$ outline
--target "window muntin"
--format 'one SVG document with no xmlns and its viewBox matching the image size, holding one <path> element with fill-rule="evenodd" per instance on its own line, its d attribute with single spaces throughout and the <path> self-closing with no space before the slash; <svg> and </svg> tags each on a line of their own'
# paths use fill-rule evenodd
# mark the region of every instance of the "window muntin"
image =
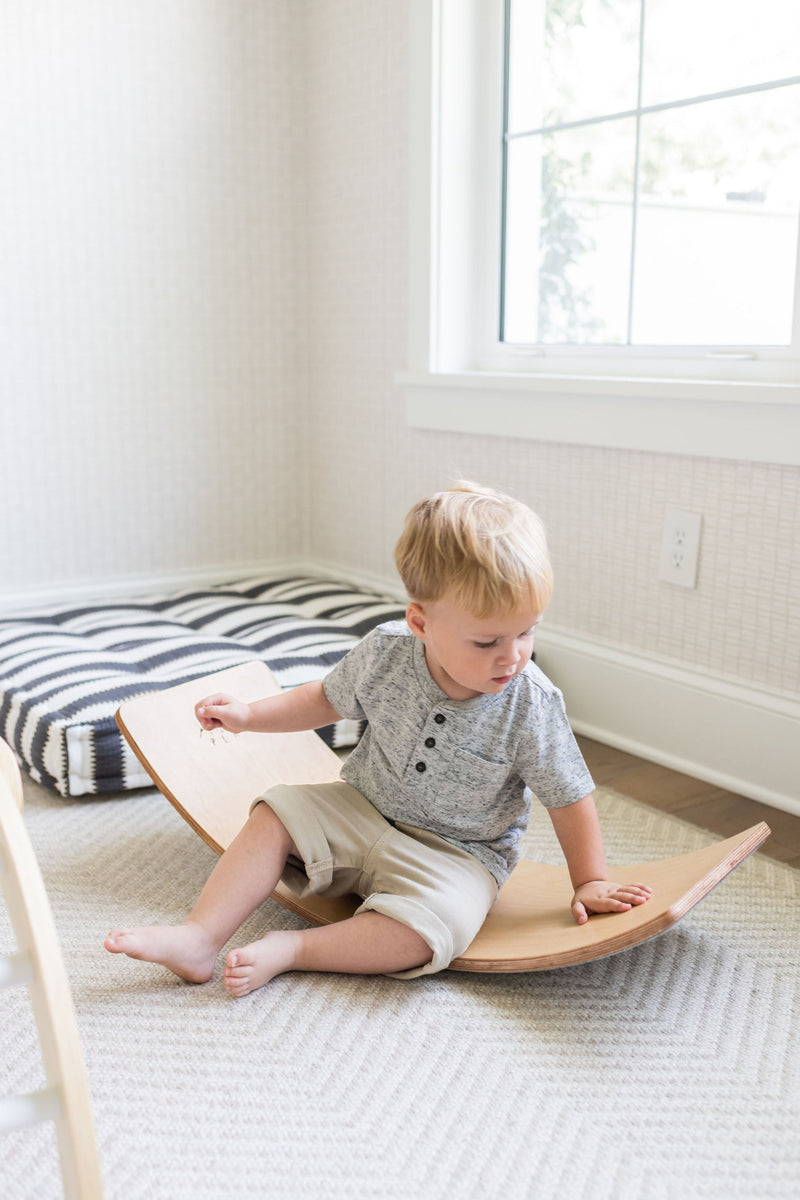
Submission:
<svg viewBox="0 0 800 1200">
<path fill-rule="evenodd" d="M 717 0 L 694 0 L 690 10 L 682 0 L 507 0 L 501 342 L 534 347 L 786 347 L 791 345 L 800 207 L 800 76 L 789 73 L 800 64 L 800 10 L 793 0 L 767 0 L 766 12 L 740 0 L 720 6 Z M 724 31 L 714 46 L 714 25 Z M 770 36 L 763 34 L 764 16 L 769 20 Z"/>
</svg>

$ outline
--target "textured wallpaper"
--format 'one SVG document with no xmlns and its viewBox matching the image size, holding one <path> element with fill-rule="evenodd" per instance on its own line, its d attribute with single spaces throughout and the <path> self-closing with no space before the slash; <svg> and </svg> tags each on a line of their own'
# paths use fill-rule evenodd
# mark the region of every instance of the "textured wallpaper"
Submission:
<svg viewBox="0 0 800 1200">
<path fill-rule="evenodd" d="M 145 574 L 298 552 L 302 525 L 296 492 L 300 424 L 297 404 L 298 312 L 302 312 L 305 280 L 297 270 L 296 145 L 289 0 L 254 3 L 244 0 L 40 0 L 0 6 L 0 110 L 3 120 L 3 194 L 0 227 L 0 444 L 0 591 L 121 574 Z"/>
<path fill-rule="evenodd" d="M 315 84 L 308 94 L 310 143 L 308 189 L 310 334 L 312 343 L 309 446 L 313 478 L 310 552 L 316 556 L 392 578 L 391 550 L 407 508 L 418 497 L 461 474 L 509 490 L 535 507 L 547 522 L 556 570 L 556 589 L 547 622 L 564 631 L 795 697 L 800 693 L 800 470 L 796 468 L 413 430 L 404 425 L 402 392 L 392 383 L 395 370 L 406 366 L 408 41 L 406 3 L 309 3 L 306 71 Z M 704 521 L 697 589 L 687 590 L 657 580 L 664 512 L 670 506 L 701 513 Z"/>
<path fill-rule="evenodd" d="M 409 44 L 407 0 L 71 0 L 37 0 L 36 4 L 0 5 L 0 111 L 5 119 L 3 218 L 0 222 L 0 446 L 0 591 L 305 556 L 391 580 L 393 545 L 406 510 L 417 497 L 463 474 L 512 491 L 539 509 L 549 528 L 558 581 L 548 621 L 558 629 L 786 695 L 800 693 L 800 471 L 794 468 L 428 432 L 406 428 L 394 373 L 407 365 Z M 669 506 L 700 512 L 704 521 L 698 587 L 688 591 L 657 581 L 663 511 Z"/>
</svg>

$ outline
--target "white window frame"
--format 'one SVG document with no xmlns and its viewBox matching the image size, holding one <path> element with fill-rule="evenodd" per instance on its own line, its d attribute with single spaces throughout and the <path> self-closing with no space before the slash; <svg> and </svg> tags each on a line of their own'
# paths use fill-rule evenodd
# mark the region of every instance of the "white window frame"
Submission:
<svg viewBox="0 0 800 1200">
<path fill-rule="evenodd" d="M 698 357 L 698 352 L 618 348 L 554 348 L 543 355 L 499 344 L 495 334 L 500 284 L 501 127 L 503 36 L 503 0 L 414 0 L 410 7 L 410 293 L 408 367 L 395 380 L 406 391 L 407 420 L 413 427 L 612 447 L 800 465 L 800 362 L 776 354 L 754 359 L 725 348 L 715 357 Z M 800 343 L 800 302 L 795 305 L 795 344 Z"/>
</svg>

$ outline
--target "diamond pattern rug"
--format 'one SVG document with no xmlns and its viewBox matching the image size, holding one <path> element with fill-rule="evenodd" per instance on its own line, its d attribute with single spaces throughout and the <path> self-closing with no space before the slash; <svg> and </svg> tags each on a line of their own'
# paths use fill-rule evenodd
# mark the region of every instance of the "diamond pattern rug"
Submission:
<svg viewBox="0 0 800 1200">
<path fill-rule="evenodd" d="M 679 924 L 661 937 L 613 958 L 557 971 L 491 976 L 449 973 L 417 980 L 291 974 L 238 1001 L 224 992 L 220 969 L 206 986 L 184 984 L 162 968 L 105 953 L 102 940 L 112 925 L 182 920 L 213 865 L 214 855 L 158 793 L 67 802 L 27 781 L 26 816 L 59 930 L 80 1024 L 108 1200 L 217 1200 L 221 1198 L 455 1200 L 644 1200 L 795 1198 L 800 1192 L 800 872 L 755 854 Z M 609 860 L 623 863 L 681 854 L 716 840 L 682 822 L 600 789 L 598 801 Z M 0 1138 L 0 1192 L 5 1200 L 48 1200 L 61 1194 L 52 1131 L 45 1126 Z M 26 989 L 0 992 L 0 1093 L 33 1089 L 43 1083 Z M 545 813 L 536 810 L 525 848 L 529 857 L 558 863 L 561 857 Z M 234 939 L 237 945 L 268 929 L 298 925 L 300 920 L 268 901 Z M 12 948 L 7 924 L 0 922 L 0 952 Z"/>
</svg>

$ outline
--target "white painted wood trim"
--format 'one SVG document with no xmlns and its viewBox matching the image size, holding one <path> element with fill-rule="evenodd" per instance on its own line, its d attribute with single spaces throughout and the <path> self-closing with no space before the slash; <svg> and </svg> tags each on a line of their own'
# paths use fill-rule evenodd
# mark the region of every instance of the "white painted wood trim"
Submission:
<svg viewBox="0 0 800 1200">
<path fill-rule="evenodd" d="M 64 581 L 0 591 L 0 617 L 63 604 L 98 603 L 140 598 L 153 594 L 169 593 L 184 588 L 212 586 L 229 581 L 237 581 L 267 573 L 271 575 L 285 569 L 291 571 L 299 569 L 300 564 L 295 560 L 276 560 L 268 563 L 262 561 L 177 570 L 149 575 L 141 574 L 126 576 L 87 578 L 73 581 Z"/>
<path fill-rule="evenodd" d="M 545 623 L 536 635 L 537 664 L 564 691 L 569 717 L 576 732 L 800 817 L 800 764 L 796 747 L 800 744 L 800 698 L 743 685 L 736 681 L 570 634 Z M 351 581 L 405 600 L 399 580 L 389 580 L 328 562 L 304 562 L 303 570 Z"/>
<path fill-rule="evenodd" d="M 698 380 L 612 379 L 555 375 L 511 376 L 477 373 L 398 372 L 395 381 L 406 393 L 406 423 L 414 428 L 667 453 L 800 465 L 800 389 L 797 385 Z"/>
<path fill-rule="evenodd" d="M 723 788 L 800 816 L 800 796 L 797 747 L 800 743 L 800 703 L 791 697 L 749 687 L 709 674 L 694 671 L 542 626 L 536 638 L 536 662 L 563 692 L 573 729 L 585 735 Z"/>
<path fill-rule="evenodd" d="M 224 583 L 288 574 L 319 576 L 360 585 L 397 597 L 400 602 L 406 603 L 400 580 L 389 581 L 336 563 L 300 558 L 291 558 L 219 565 L 161 573 L 82 579 L 0 592 L 0 618 L 59 605 L 110 602 L 165 594 L 185 588 L 217 586 Z"/>
<path fill-rule="evenodd" d="M 800 795 L 797 747 L 800 743 L 800 698 L 742 685 L 738 682 L 581 637 L 545 623 L 536 636 L 537 663 L 564 693 L 572 726 L 578 732 L 699 779 L 800 816 Z M 398 578 L 388 579 L 332 562 L 299 558 L 222 566 L 159 575 L 87 581 L 10 593 L 0 597 L 0 615 L 65 603 L 116 600 L 282 572 L 315 575 L 342 580 L 383 592 L 403 603 L 406 599 Z"/>
<path fill-rule="evenodd" d="M 483 157 L 463 119 L 475 113 L 465 98 L 478 93 L 467 50 L 476 37 L 486 40 L 484 53 L 472 58 L 486 70 L 499 9 L 485 0 L 417 0 L 409 9 L 411 87 L 409 113 L 409 321 L 408 370 L 396 375 L 396 384 L 405 390 L 407 423 L 413 428 L 698 456 L 800 465 L 800 389 L 796 360 L 774 361 L 763 350 L 755 361 L 726 361 L 725 354 L 698 359 L 642 348 L 611 364 L 597 349 L 579 347 L 567 358 L 554 351 L 546 360 L 504 346 L 501 370 L 481 348 L 480 329 L 493 327 L 480 310 L 482 301 L 491 308 L 497 289 L 497 268 L 484 265 L 496 259 L 496 241 L 487 249 L 488 228 L 481 206 L 497 209 L 484 181 L 498 173 Z M 487 283 L 475 288 L 477 262 L 483 262 Z M 508 363 L 525 363 L 516 374 Z"/>
</svg>

